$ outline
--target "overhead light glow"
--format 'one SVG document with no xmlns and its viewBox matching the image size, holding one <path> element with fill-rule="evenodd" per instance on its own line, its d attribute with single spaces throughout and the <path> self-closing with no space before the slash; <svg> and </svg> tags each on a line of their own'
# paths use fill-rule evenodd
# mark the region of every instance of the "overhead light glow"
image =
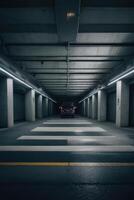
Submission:
<svg viewBox="0 0 134 200">
<path fill-rule="evenodd" d="M 9 76 L 15 80 L 28 87 L 29 88 L 33 88 L 31 86 L 18 78 L 4 69 L 0 67 L 0 71 L 4 72 L 5 74 Z"/>
<path fill-rule="evenodd" d="M 124 78 L 125 78 L 134 73 L 134 69 L 130 71 L 129 71 L 124 74 L 119 76 L 120 77 L 116 78 L 115 79 L 110 81 L 107 85 L 108 86 L 109 86 Z M 86 97 L 80 101 L 78 102 L 80 103 L 85 100 L 89 97 L 96 93 L 98 90 L 94 91 L 96 92 L 91 93 Z M 99 89 L 103 89 L 107 86 L 103 86 Z"/>
<path fill-rule="evenodd" d="M 0 67 L 0 71 L 12 78 L 22 84 L 31 89 L 33 89 L 38 93 L 45 97 L 46 97 L 56 103 L 55 101 L 47 96 L 46 96 L 42 93 L 39 91 L 35 89 L 31 86 L 20 79 L 18 78 L 14 75 L 4 69 Z"/>
<path fill-rule="evenodd" d="M 129 76 L 130 75 L 134 73 L 134 69 L 130 71 L 119 77 L 108 83 L 108 86 L 113 84 L 122 79 Z"/>
<path fill-rule="evenodd" d="M 78 102 L 80 103 L 87 99 L 88 98 L 95 94 L 100 90 L 98 89 L 97 89 L 92 92 L 90 94 L 80 101 Z M 103 89 L 102 87 L 101 89 Z M 105 88 L 105 87 L 104 86 L 104 88 Z"/>
<path fill-rule="evenodd" d="M 84 132 L 80 129 L 77 129 L 75 132 L 82 133 L 80 132 Z"/>
<path fill-rule="evenodd" d="M 68 11 L 67 13 L 67 17 L 68 19 L 71 18 L 75 17 L 75 12 L 71 11 Z"/>
</svg>

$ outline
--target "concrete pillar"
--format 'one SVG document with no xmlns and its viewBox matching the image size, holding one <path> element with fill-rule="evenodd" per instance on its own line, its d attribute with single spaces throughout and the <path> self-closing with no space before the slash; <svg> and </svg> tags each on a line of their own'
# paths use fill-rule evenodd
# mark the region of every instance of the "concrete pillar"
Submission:
<svg viewBox="0 0 134 200">
<path fill-rule="evenodd" d="M 87 103 L 85 99 L 85 109 L 84 114 L 85 112 L 84 116 L 86 117 L 87 109 Z"/>
<path fill-rule="evenodd" d="M 85 117 L 87 117 L 87 98 L 85 101 Z"/>
<path fill-rule="evenodd" d="M 48 116 L 50 116 L 50 100 L 48 98 Z"/>
<path fill-rule="evenodd" d="M 52 114 L 52 101 L 51 100 L 47 101 L 49 102 L 49 116 L 53 115 Z"/>
<path fill-rule="evenodd" d="M 97 119 L 97 95 L 94 94 L 92 97 L 92 119 Z"/>
<path fill-rule="evenodd" d="M 81 107 L 81 114 L 83 117 L 84 113 L 84 104 L 82 100 Z"/>
<path fill-rule="evenodd" d="M 25 110 L 26 120 L 29 121 L 35 121 L 35 91 L 31 89 L 31 90 L 28 91 L 25 95 Z"/>
<path fill-rule="evenodd" d="M 53 116 L 53 102 L 51 102 L 51 113 Z"/>
<path fill-rule="evenodd" d="M 90 111 L 90 107 L 89 102 L 90 104 L 90 98 L 87 98 L 87 117 L 89 118 Z"/>
<path fill-rule="evenodd" d="M 0 127 L 3 128 L 8 127 L 12 127 L 14 124 L 14 117 L 13 100 L 13 80 L 10 78 L 1 78 L 0 81 Z"/>
<path fill-rule="evenodd" d="M 98 93 L 98 121 L 106 121 L 106 109 L 107 105 L 106 96 L 106 91 L 104 90 L 99 90 Z"/>
<path fill-rule="evenodd" d="M 49 100 L 50 99 L 46 98 L 46 116 L 50 115 L 49 114 L 48 111 L 49 113 L 48 105 L 49 107 Z"/>
<path fill-rule="evenodd" d="M 42 111 L 43 109 L 42 113 L 43 111 L 43 117 L 47 117 L 48 115 L 48 99 L 45 97 L 43 97 L 43 103 L 42 101 L 43 106 L 42 104 Z"/>
<path fill-rule="evenodd" d="M 37 118 L 42 118 L 42 95 L 38 95 L 37 100 Z"/>
<path fill-rule="evenodd" d="M 83 108 L 83 102 L 81 102 L 81 115 L 83 116 L 84 109 Z"/>
<path fill-rule="evenodd" d="M 49 113 L 49 107 L 48 109 L 49 100 L 46 96 L 44 100 L 44 105 L 42 106 L 44 106 L 43 111 L 44 113 L 43 112 L 44 117 L 48 117 Z"/>
<path fill-rule="evenodd" d="M 87 115 L 86 114 L 86 103 L 84 99 L 83 104 L 83 116 Z"/>
<path fill-rule="evenodd" d="M 50 99 L 50 114 L 52 117 L 53 113 L 53 103 Z"/>
<path fill-rule="evenodd" d="M 128 84 L 127 84 L 123 81 L 121 80 L 116 83 L 116 125 L 119 127 L 124 126 L 128 126 L 129 122 L 129 88 Z"/>
<path fill-rule="evenodd" d="M 92 118 L 92 97 L 89 97 L 89 118 Z"/>
<path fill-rule="evenodd" d="M 86 111 L 84 112 L 86 112 L 85 115 L 87 118 L 88 116 L 88 97 L 85 101 L 85 103 Z"/>
</svg>

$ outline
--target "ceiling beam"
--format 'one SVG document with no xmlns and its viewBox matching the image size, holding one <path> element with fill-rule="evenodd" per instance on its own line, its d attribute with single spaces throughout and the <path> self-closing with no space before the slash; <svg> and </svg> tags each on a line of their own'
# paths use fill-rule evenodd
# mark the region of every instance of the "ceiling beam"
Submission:
<svg viewBox="0 0 134 200">
<path fill-rule="evenodd" d="M 54 1 L 52 0 L 0 0 L 0 7 L 3 8 L 19 8 L 34 7 L 52 7 L 54 5 Z"/>
<path fill-rule="evenodd" d="M 49 71 L 54 70 L 58 71 L 62 70 L 60 71 L 66 70 L 66 67 L 60 67 L 62 68 L 54 67 L 40 66 L 36 65 L 38 66 L 31 67 L 33 66 L 26 66 L 26 69 L 29 71 L 41 71 L 39 70 L 46 72 L 44 71 Z M 97 66 L 93 67 L 95 66 L 91 67 L 90 66 L 88 67 L 83 67 L 82 69 L 82 66 L 80 67 L 75 66 L 77 67 L 70 67 L 69 65 L 70 70 L 75 71 L 79 70 L 82 71 L 80 70 L 84 71 L 89 70 L 87 71 L 94 70 L 103 70 L 101 71 L 106 70 L 108 70 L 112 68 L 111 66 L 107 66 L 105 67 L 101 66 L 95 67 Z"/>
<path fill-rule="evenodd" d="M 108 46 L 117 47 L 130 47 L 128 46 L 132 47 L 131 46 L 133 47 L 134 46 L 134 42 L 119 42 L 121 43 L 115 42 L 111 43 L 107 42 L 108 43 L 104 42 L 106 43 L 102 42 L 92 42 L 94 43 L 90 42 L 91 43 L 87 42 L 89 43 L 69 43 L 69 50 L 72 46 L 74 49 L 74 47 L 78 48 L 76 47 L 86 47 L 84 48 L 91 47 L 108 47 L 106 46 L 110 47 Z M 24 47 L 33 46 L 37 47 L 39 46 L 43 46 L 48 47 L 46 46 L 55 47 L 63 47 L 67 48 L 68 45 L 65 43 L 36 43 L 38 42 L 34 43 L 10 43 L 12 42 L 8 43 L 6 42 L 3 44 L 7 47 L 11 47 L 14 46 L 12 47 L 18 46 L 16 47 L 20 46 L 19 47 L 23 46 Z M 59 55 L 58 57 L 60 57 Z"/>
<path fill-rule="evenodd" d="M 54 4 L 54 0 L 23 0 L 1 0 L 0 3 L 0 7 L 10 8 L 14 7 L 18 8 L 29 7 L 44 7 L 53 6 Z M 134 7 L 134 1 L 130 0 L 121 0 L 123 1 L 117 0 L 100 0 L 102 1 L 94 0 L 81 0 L 81 6 L 84 7 Z"/>
<path fill-rule="evenodd" d="M 81 71 L 83 70 L 76 72 L 69 71 L 69 75 L 82 75 L 80 74 L 84 75 L 88 75 L 89 74 L 90 75 L 91 74 L 95 75 L 93 74 L 97 74 L 104 75 L 102 74 L 107 74 L 110 72 L 107 70 L 108 71 L 104 70 L 103 71 L 101 70 L 96 71 L 98 70 L 95 71 Z M 54 75 L 52 74 L 57 75 L 65 75 L 68 73 L 64 71 L 65 72 L 61 72 L 61 70 L 59 73 L 57 69 L 57 72 L 52 72 L 54 71 L 48 72 L 42 72 L 32 71 L 28 71 L 29 73 L 37 75 L 36 74 L 38 75 L 42 74 L 46 75 L 44 74 L 49 75 Z"/>
<path fill-rule="evenodd" d="M 79 29 L 79 33 L 133 33 L 134 31 L 134 24 L 80 24 Z"/>
<path fill-rule="evenodd" d="M 42 86 L 50 87 L 54 87 L 52 86 L 57 87 L 65 87 L 66 86 L 65 82 L 64 84 L 51 84 L 43 83 L 45 84 L 41 83 Z M 71 84 L 69 83 L 70 88 L 71 87 L 75 87 L 73 86 L 78 87 L 82 87 L 93 86 L 94 84 L 95 83 L 89 84 L 80 84 L 82 85 L 78 84 Z"/>
<path fill-rule="evenodd" d="M 70 72 L 69 75 L 77 75 L 75 76 L 80 75 L 78 76 L 83 75 L 87 76 L 90 75 L 103 75 L 109 73 L 108 71 L 102 71 L 104 72 L 100 71 L 102 72 L 97 71 L 95 72 L 90 72 L 86 73 L 88 72 L 82 72 L 84 73 L 80 72 L 77 73 L 77 72 L 72 73 L 74 72 Z M 31 74 L 40 75 L 57 75 L 58 77 L 58 74 L 60 79 L 60 75 L 65 75 L 68 73 L 62 72 L 58 73 L 58 70 L 57 73 L 49 72 L 50 73 L 42 72 L 31 72 Z"/>
<path fill-rule="evenodd" d="M 80 82 L 69 82 L 69 85 L 75 86 L 76 84 L 76 86 L 87 85 L 85 86 L 90 85 L 88 86 L 93 85 L 97 82 L 93 81 L 95 82 L 92 81 L 88 83 L 86 81 L 85 83 L 83 82 L 78 83 Z M 50 86 L 48 85 L 52 86 L 50 85 L 57 85 L 55 86 L 60 85 L 66 85 L 66 82 L 60 82 L 54 83 L 56 82 L 50 82 L 40 81 L 41 84 L 44 85 L 42 84 Z"/>
<path fill-rule="evenodd" d="M 102 62 L 120 62 L 124 61 L 123 57 L 122 59 L 98 59 L 100 60 L 96 59 L 87 59 L 83 60 L 82 58 L 82 60 L 78 59 L 72 59 L 74 60 L 70 59 L 69 58 L 69 62 L 90 62 L 88 63 L 93 62 L 99 62 L 97 63 Z M 66 59 L 59 60 L 55 59 L 57 60 L 52 60 L 50 59 L 51 60 L 45 59 L 47 60 L 43 59 L 45 60 L 35 59 L 37 60 L 33 59 L 29 60 L 31 59 L 28 59 L 18 58 L 20 59 L 16 58 L 13 58 L 11 55 L 10 57 L 11 59 L 15 61 L 30 62 L 42 62 L 40 61 L 45 62 L 53 62 L 51 61 L 56 62 L 66 62 Z"/>
<path fill-rule="evenodd" d="M 70 42 L 75 41 L 77 36 L 79 24 L 80 6 L 80 0 L 66 0 L 68 1 L 62 0 L 55 0 L 55 13 L 56 17 L 57 31 L 59 41 Z"/>
<path fill-rule="evenodd" d="M 56 24 L 5 24 L 3 23 L 0 27 L 0 33 L 57 33 Z M 134 24 L 80 24 L 79 27 L 79 33 L 133 33 L 134 31 Z"/>
<path fill-rule="evenodd" d="M 3 23 L 0 27 L 0 33 L 54 33 L 58 32 L 56 30 L 56 24 L 9 24 L 5 23 L 5 24 Z"/>
<path fill-rule="evenodd" d="M 48 55 L 50 56 L 45 55 L 47 56 L 37 56 L 39 55 L 31 56 L 17 56 L 9 55 L 9 57 L 15 60 L 19 60 L 18 61 L 22 59 L 28 61 L 35 61 L 33 60 L 37 61 L 36 60 L 42 61 L 40 60 L 44 61 L 43 60 L 47 61 L 47 59 L 50 60 L 48 59 L 53 59 L 50 61 L 54 62 L 53 61 L 54 58 L 55 60 L 59 59 L 59 61 L 67 56 Z M 95 58 L 100 59 L 100 57 L 103 61 L 103 59 L 107 60 L 107 58 L 115 59 L 119 59 L 120 57 L 120 59 L 124 57 L 134 57 L 134 55 L 69 55 L 69 58 L 79 59 L 79 57 L 82 61 L 81 62 L 83 61 L 83 59 L 89 60 L 89 62 L 91 58 Z M 73 59 L 72 62 L 74 61 Z"/>
<path fill-rule="evenodd" d="M 94 0 L 89 0 L 91 1 L 87 0 L 82 0 L 81 2 L 81 6 L 84 7 L 134 7 L 134 1 L 132 0 L 125 0 L 119 1 L 121 0 L 100 0 L 102 1 Z"/>
<path fill-rule="evenodd" d="M 71 77 L 70 82 L 73 82 L 74 80 L 78 82 L 85 82 L 83 83 L 88 82 L 94 81 L 98 82 L 103 78 L 101 77 L 97 78 L 99 79 L 94 78 L 90 78 L 86 77 L 88 78 L 78 78 L 72 79 Z M 54 77 L 49 78 L 51 77 L 47 78 L 46 77 L 43 79 L 45 83 L 45 81 L 48 82 L 54 82 L 52 81 L 58 82 L 59 81 L 60 83 L 59 78 L 60 77 L 56 78 L 52 78 Z M 66 80 L 63 76 L 63 78 L 60 78 L 60 80 L 64 82 Z M 36 80 L 40 81 L 41 78 L 40 77 L 36 77 Z"/>
</svg>

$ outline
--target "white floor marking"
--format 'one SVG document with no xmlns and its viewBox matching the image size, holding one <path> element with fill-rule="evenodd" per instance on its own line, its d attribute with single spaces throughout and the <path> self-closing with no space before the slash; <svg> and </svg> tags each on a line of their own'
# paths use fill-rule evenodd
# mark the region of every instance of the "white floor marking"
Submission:
<svg viewBox="0 0 134 200">
<path fill-rule="evenodd" d="M 87 121 L 85 122 L 89 121 L 88 122 L 90 121 L 88 119 L 84 119 L 74 118 L 60 118 L 56 119 L 49 119 L 44 121 L 77 121 L 81 122 L 82 121 Z"/>
<path fill-rule="evenodd" d="M 37 136 L 33 135 L 35 136 L 31 135 L 33 136 L 29 135 L 31 136 L 23 135 L 25 136 L 22 136 L 16 139 L 19 140 L 75 140 L 90 141 L 99 141 L 97 140 L 101 141 L 114 139 L 114 140 L 118 138 L 115 136 L 39 136 L 39 135 Z"/>
<path fill-rule="evenodd" d="M 56 152 L 54 151 L 61 152 L 78 152 L 82 151 L 91 152 L 134 152 L 134 146 L 130 145 L 126 146 L 127 145 L 119 146 L 100 146 L 96 145 L 98 146 L 0 146 L 0 152 L 10 151 L 25 152 Z"/>
<path fill-rule="evenodd" d="M 31 130 L 33 132 L 105 132 L 105 130 L 99 127 L 37 127 Z"/>
<path fill-rule="evenodd" d="M 131 162 L 126 163 L 128 162 L 0 162 L 0 167 L 6 166 L 11 167 L 23 166 L 27 166 L 30 167 L 28 166 L 41 167 L 111 167 L 109 168 L 114 167 L 134 167 L 134 163 L 133 162 L 129 163 Z"/>
<path fill-rule="evenodd" d="M 42 123 L 47 125 L 48 124 L 59 124 L 57 125 L 63 124 L 68 125 L 66 124 L 70 125 L 68 124 L 73 125 L 84 125 L 82 124 L 87 125 L 93 124 L 90 122 L 82 121 L 84 122 L 80 121 L 79 122 L 77 121 L 50 121 Z"/>
</svg>

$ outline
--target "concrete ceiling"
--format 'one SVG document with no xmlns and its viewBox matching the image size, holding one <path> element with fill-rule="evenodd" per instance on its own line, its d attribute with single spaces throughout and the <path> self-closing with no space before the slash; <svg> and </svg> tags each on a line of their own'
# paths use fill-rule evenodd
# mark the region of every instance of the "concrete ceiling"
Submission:
<svg viewBox="0 0 134 200">
<path fill-rule="evenodd" d="M 134 55 L 134 2 L 129 0 L 115 0 L 103 1 L 93 0 L 90 1 L 86 0 L 77 1 L 77 3 L 71 10 L 71 1 L 61 0 L 64 3 L 60 5 L 60 10 L 56 6 L 58 1 L 54 1 L 50 0 L 46 1 L 42 0 L 19 0 L 4 0 L 0 2 L 0 31 L 1 47 L 3 51 L 17 66 L 33 75 L 35 79 L 39 82 L 41 87 L 54 97 L 58 99 L 67 98 L 77 99 L 91 90 L 97 85 L 101 83 L 104 79 L 112 70 L 117 68 L 128 59 Z M 65 19 L 60 20 L 61 14 L 65 17 L 68 11 L 75 12 L 75 19 L 68 23 Z M 60 32 L 58 28 L 60 25 Z"/>
</svg>

